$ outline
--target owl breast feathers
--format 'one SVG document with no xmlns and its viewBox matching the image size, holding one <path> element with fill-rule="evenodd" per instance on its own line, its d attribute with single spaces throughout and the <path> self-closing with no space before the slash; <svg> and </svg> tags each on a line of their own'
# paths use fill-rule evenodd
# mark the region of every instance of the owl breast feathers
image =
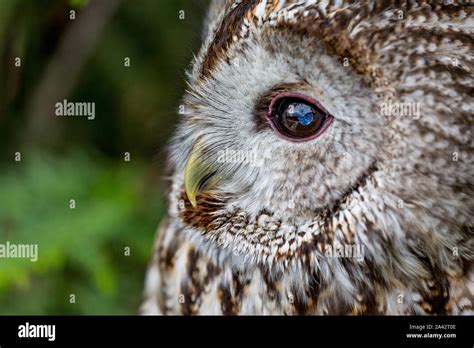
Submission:
<svg viewBox="0 0 474 348">
<path fill-rule="evenodd" d="M 474 301 L 473 182 L 473 37 L 474 33 L 473 6 L 463 2 L 413 1 L 336 1 L 256 0 L 230 1 L 216 0 L 211 2 L 204 28 L 202 46 L 188 73 L 188 88 L 184 96 L 180 123 L 170 145 L 168 210 L 159 230 L 147 278 L 142 313 L 152 314 L 472 314 Z"/>
</svg>

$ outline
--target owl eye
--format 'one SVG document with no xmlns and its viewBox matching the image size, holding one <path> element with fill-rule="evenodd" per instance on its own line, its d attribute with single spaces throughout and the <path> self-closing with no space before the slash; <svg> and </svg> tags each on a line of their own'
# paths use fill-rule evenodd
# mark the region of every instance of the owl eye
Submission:
<svg viewBox="0 0 474 348">
<path fill-rule="evenodd" d="M 308 97 L 299 94 L 286 92 L 280 94 L 273 99 L 270 104 L 269 111 L 267 116 L 273 129 L 280 135 L 286 139 L 292 141 L 305 141 L 313 139 L 321 135 L 329 126 L 334 118 L 326 112 L 317 102 Z"/>
</svg>

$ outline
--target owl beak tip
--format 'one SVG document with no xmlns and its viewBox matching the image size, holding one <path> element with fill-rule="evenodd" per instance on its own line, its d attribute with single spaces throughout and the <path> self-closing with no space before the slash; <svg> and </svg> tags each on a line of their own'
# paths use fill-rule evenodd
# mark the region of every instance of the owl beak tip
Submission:
<svg viewBox="0 0 474 348">
<path fill-rule="evenodd" d="M 196 194 L 186 193 L 189 201 L 191 204 L 193 208 L 197 208 L 197 205 Z"/>
<path fill-rule="evenodd" d="M 197 206 L 197 198 L 198 192 L 196 189 L 195 185 L 190 185 L 188 180 L 186 180 L 185 183 L 185 190 L 186 196 L 188 200 L 191 204 L 193 208 L 196 208 Z"/>
</svg>

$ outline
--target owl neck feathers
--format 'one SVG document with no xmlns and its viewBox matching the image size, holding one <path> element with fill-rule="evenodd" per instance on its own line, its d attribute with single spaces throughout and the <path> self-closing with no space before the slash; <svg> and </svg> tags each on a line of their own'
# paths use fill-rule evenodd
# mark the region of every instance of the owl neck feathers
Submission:
<svg viewBox="0 0 474 348">
<path fill-rule="evenodd" d="M 360 274 L 371 273 L 370 279 L 387 288 L 392 288 L 402 279 L 408 282 L 418 279 L 433 279 L 433 277 L 456 276 L 463 272 L 468 263 L 464 254 L 454 260 L 447 245 L 460 238 L 468 238 L 469 230 L 455 230 L 438 243 L 433 245 L 433 235 L 424 231 L 415 231 L 418 221 L 390 219 L 397 210 L 398 197 L 393 195 L 389 191 L 385 192 L 383 206 L 374 205 L 371 199 L 371 193 L 384 187 L 384 174 L 375 167 L 332 207 L 319 210 L 311 221 L 298 225 L 281 220 L 272 211 L 264 210 L 254 217 L 241 209 L 226 209 L 228 197 L 224 195 L 202 197 L 198 202 L 197 208 L 193 208 L 183 193 L 181 182 L 175 182 L 170 199 L 171 205 L 178 208 L 169 210 L 171 216 L 197 248 L 220 265 L 227 263 L 235 267 L 258 267 L 270 274 L 278 274 L 290 270 L 307 274 L 319 273 L 328 283 L 332 276 L 328 270 L 338 268 L 344 269 L 348 278 Z M 429 250 L 435 250 L 436 260 L 428 256 Z"/>
<path fill-rule="evenodd" d="M 342 240 L 334 241 L 336 229 L 341 226 L 340 219 L 344 224 L 344 215 L 342 211 L 353 201 L 358 201 L 359 191 L 367 185 L 376 185 L 371 175 L 378 169 L 375 162 L 365 174 L 361 176 L 342 197 L 329 207 L 320 208 L 315 210 L 312 218 L 301 223 L 290 221 L 284 221 L 274 212 L 269 209 L 262 209 L 256 214 L 252 214 L 241 208 L 237 208 L 228 202 L 232 200 L 232 195 L 204 193 L 199 199 L 197 207 L 193 207 L 182 190 L 180 190 L 177 199 L 181 207 L 178 211 L 179 218 L 188 226 L 192 227 L 195 233 L 205 237 L 219 248 L 230 251 L 235 254 L 241 254 L 249 255 L 255 262 L 261 262 L 267 260 L 288 262 L 293 259 L 297 259 L 313 250 L 317 250 L 321 253 L 330 253 L 334 244 L 356 246 L 356 231 L 349 228 L 342 229 Z"/>
</svg>

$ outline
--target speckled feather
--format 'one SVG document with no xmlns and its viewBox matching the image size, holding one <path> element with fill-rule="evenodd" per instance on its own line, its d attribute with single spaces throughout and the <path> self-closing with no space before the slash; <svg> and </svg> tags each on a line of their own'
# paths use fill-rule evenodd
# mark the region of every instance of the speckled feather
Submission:
<svg viewBox="0 0 474 348">
<path fill-rule="evenodd" d="M 184 97 L 185 113 L 170 146 L 169 166 L 171 174 L 167 216 L 161 224 L 146 282 L 143 314 L 474 314 L 473 163 L 473 41 L 474 32 L 473 7 L 466 2 L 381 1 L 353 2 L 329 1 L 215 1 L 211 4 L 205 24 L 203 44 L 188 73 L 188 90 Z M 278 137 L 263 119 L 270 99 L 282 90 L 303 93 L 319 101 L 334 117 L 334 122 L 324 135 L 307 143 L 292 143 Z M 216 164 L 219 150 L 257 151 L 261 165 L 245 163 L 218 163 L 219 185 L 199 194 L 195 208 L 186 197 L 183 179 L 187 158 L 198 143 L 203 150 L 202 160 Z M 380 105 L 387 103 L 420 103 L 420 117 L 383 116 Z M 348 245 L 361 247 L 363 257 L 339 257 L 327 253 Z"/>
</svg>

